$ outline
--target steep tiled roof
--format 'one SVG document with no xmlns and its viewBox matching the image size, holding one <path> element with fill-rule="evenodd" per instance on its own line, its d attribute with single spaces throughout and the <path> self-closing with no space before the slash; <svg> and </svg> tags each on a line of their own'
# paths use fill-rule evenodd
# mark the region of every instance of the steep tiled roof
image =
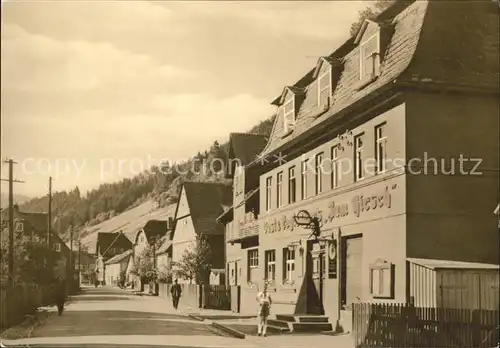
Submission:
<svg viewBox="0 0 500 348">
<path fill-rule="evenodd" d="M 149 220 L 144 227 L 143 230 L 146 236 L 148 243 L 151 244 L 156 238 L 160 238 L 164 236 L 167 232 L 168 228 L 168 221 L 153 220 Z"/>
<path fill-rule="evenodd" d="M 219 183 L 193 182 L 183 182 L 183 187 L 185 191 L 194 227 L 197 233 L 206 234 L 216 234 L 223 233 L 223 226 L 217 223 L 216 219 L 224 210 L 224 206 L 230 206 L 232 201 L 232 190 L 230 185 Z"/>
<path fill-rule="evenodd" d="M 132 252 L 132 250 L 130 249 L 109 259 L 109 260 L 104 263 L 109 264 L 113 264 L 118 263 L 126 259 L 131 256 Z"/>
<path fill-rule="evenodd" d="M 314 73 L 314 69 L 295 84 L 295 86 L 305 87 L 306 96 L 297 113 L 296 122 L 292 133 L 283 138 L 283 127 L 282 120 L 277 116 L 268 143 L 260 155 L 267 155 L 277 150 L 282 146 L 306 132 L 315 129 L 326 120 L 333 117 L 341 111 L 363 98 L 391 83 L 405 71 L 409 65 L 415 52 L 419 40 L 428 6 L 428 1 L 415 1 L 389 20 L 394 30 L 387 45 L 381 65 L 380 75 L 376 80 L 364 88 L 359 89 L 359 46 L 354 45 L 354 38 L 350 39 L 329 56 L 333 58 L 338 58 L 342 60 L 343 64 L 341 72 L 337 78 L 336 87 L 331 98 L 331 107 L 327 112 L 318 117 L 320 106 L 316 105 L 317 94 L 315 93 L 317 86 L 311 79 Z"/>
<path fill-rule="evenodd" d="M 246 165 L 255 159 L 258 154 L 263 150 L 267 143 L 267 137 L 262 135 L 247 133 L 230 133 L 229 147 L 230 155 L 234 156 L 234 158 L 239 159 L 242 165 Z"/>
<path fill-rule="evenodd" d="M 408 71 L 409 77 L 416 81 L 425 79 L 429 83 L 491 89 L 499 93 L 499 78 L 500 22 L 498 14 L 498 7 L 491 1 L 429 1 L 419 43 Z"/>
<path fill-rule="evenodd" d="M 397 2 L 374 20 L 387 33 L 381 36 L 384 46 L 381 55 L 380 75 L 375 81 L 363 88 L 359 88 L 359 60 L 360 48 L 354 37 L 350 39 L 328 57 L 338 59 L 343 62 L 339 75 L 335 77 L 329 110 L 322 114 L 315 102 L 317 83 L 314 79 L 314 68 L 293 86 L 306 89 L 306 98 L 298 104 L 296 123 L 292 132 L 284 137 L 283 120 L 277 117 L 268 143 L 261 156 L 277 152 L 300 140 L 314 138 L 319 132 L 323 132 L 327 124 L 341 119 L 345 111 L 358 102 L 362 102 L 388 89 L 411 85 L 437 89 L 446 88 L 464 88 L 498 94 L 500 79 L 498 59 L 499 55 L 500 28 L 498 10 L 493 2 L 485 1 L 402 1 Z"/>
<path fill-rule="evenodd" d="M 123 233 L 119 232 L 110 233 L 104 232 L 99 232 L 97 237 L 97 241 L 96 252 L 99 246 L 101 253 L 109 254 L 109 249 L 112 247 L 120 247 L 126 249 L 132 249 L 132 243 Z"/>
<path fill-rule="evenodd" d="M 39 213 L 23 212 L 19 211 L 18 205 L 14 205 L 14 217 L 20 219 L 27 221 L 34 229 L 40 232 L 47 231 L 48 213 Z M 2 221 L 9 221 L 9 209 L 7 208 L 1 211 L 1 217 Z"/>
</svg>

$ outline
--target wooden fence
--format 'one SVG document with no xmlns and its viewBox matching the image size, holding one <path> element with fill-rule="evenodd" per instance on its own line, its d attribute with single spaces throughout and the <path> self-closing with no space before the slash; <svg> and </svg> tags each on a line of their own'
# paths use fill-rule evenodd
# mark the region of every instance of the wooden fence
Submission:
<svg viewBox="0 0 500 348">
<path fill-rule="evenodd" d="M 6 328 L 21 323 L 24 319 L 26 315 L 34 313 L 38 307 L 49 305 L 54 303 L 54 288 L 49 286 L 44 287 L 33 284 L 24 284 L 13 287 L 2 287 L 0 290 L 0 328 Z"/>
<path fill-rule="evenodd" d="M 231 292 L 230 288 L 223 285 L 205 285 L 204 288 L 205 298 L 204 302 L 205 308 L 210 309 L 231 310 Z"/>
<path fill-rule="evenodd" d="M 353 334 L 356 348 L 367 347 L 423 347 L 430 348 L 441 347 L 445 348 L 458 347 L 472 347 L 485 348 L 497 347 L 499 340 L 499 311 L 412 307 L 404 304 L 384 304 L 358 303 L 353 305 Z"/>
</svg>

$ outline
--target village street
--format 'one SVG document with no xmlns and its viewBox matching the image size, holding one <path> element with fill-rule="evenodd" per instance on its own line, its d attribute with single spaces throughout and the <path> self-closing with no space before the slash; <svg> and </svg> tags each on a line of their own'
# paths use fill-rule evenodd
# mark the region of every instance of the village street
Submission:
<svg viewBox="0 0 500 348">
<path fill-rule="evenodd" d="M 72 298 L 62 316 L 52 313 L 44 323 L 34 329 L 30 338 L 12 341 L 5 341 L 1 342 L 8 347 L 17 346 L 54 346 L 117 347 L 129 346 L 144 347 L 255 347 L 244 340 L 219 336 L 210 325 L 190 318 L 180 313 L 175 313 L 169 302 L 153 297 L 143 297 L 134 295 L 129 291 L 106 287 L 102 288 L 84 288 L 82 293 Z"/>
<path fill-rule="evenodd" d="M 317 348 L 333 343 L 340 348 L 348 347 L 342 339 L 309 335 L 295 336 L 271 335 L 265 338 L 247 336 L 246 340 L 225 336 L 210 325 L 210 321 L 199 321 L 186 315 L 187 307 L 178 312 L 174 311 L 170 302 L 157 297 L 147 296 L 138 296 L 129 291 L 111 287 L 95 288 L 86 287 L 80 294 L 73 297 L 61 317 L 55 311 L 40 325 L 35 328 L 29 338 L 1 341 L 7 347 L 116 347 L 163 347 L 170 348 L 189 347 L 193 348 L 224 347 L 243 348 L 266 347 L 300 347 Z"/>
</svg>

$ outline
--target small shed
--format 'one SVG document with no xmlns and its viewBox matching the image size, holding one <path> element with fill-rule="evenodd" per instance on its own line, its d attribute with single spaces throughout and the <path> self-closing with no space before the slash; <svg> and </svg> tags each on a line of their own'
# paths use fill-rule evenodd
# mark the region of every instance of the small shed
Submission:
<svg viewBox="0 0 500 348">
<path fill-rule="evenodd" d="M 407 258 L 409 273 L 409 295 L 414 301 L 415 307 L 475 309 L 488 310 L 499 310 L 499 276 L 500 266 L 496 264 L 490 264 L 428 259 Z"/>
</svg>

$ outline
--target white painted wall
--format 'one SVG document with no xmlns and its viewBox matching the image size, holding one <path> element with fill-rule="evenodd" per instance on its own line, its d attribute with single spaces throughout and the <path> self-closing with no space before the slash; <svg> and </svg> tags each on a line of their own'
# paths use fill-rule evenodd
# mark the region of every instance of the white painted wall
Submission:
<svg viewBox="0 0 500 348">
<path fill-rule="evenodd" d="M 176 218 L 177 222 L 172 242 L 172 262 L 179 262 L 182 258 L 183 253 L 187 250 L 194 249 L 196 245 L 196 235 L 193 223 L 191 218 L 187 199 L 184 188 L 183 187 L 180 198 Z M 189 280 L 185 280 L 179 279 L 179 283 L 189 283 Z"/>
</svg>

